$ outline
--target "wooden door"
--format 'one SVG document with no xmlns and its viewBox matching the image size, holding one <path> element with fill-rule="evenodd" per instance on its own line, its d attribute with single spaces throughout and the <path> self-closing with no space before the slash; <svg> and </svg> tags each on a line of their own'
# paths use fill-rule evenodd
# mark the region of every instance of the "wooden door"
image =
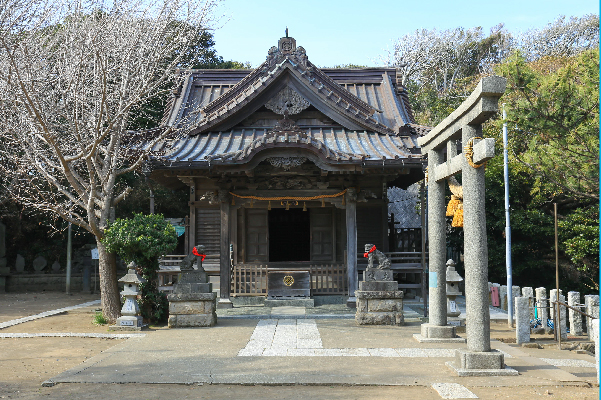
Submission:
<svg viewBox="0 0 601 400">
<path fill-rule="evenodd" d="M 333 217 L 332 208 L 310 208 L 310 235 L 311 261 L 333 261 L 334 249 L 334 240 Z"/>
<path fill-rule="evenodd" d="M 246 262 L 267 262 L 268 260 L 269 251 L 268 222 L 268 211 L 263 209 L 246 209 Z"/>
</svg>

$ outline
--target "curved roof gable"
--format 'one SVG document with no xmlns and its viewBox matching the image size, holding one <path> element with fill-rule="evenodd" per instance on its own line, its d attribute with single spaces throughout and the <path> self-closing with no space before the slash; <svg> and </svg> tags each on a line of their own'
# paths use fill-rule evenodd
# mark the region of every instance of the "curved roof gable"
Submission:
<svg viewBox="0 0 601 400">
<path fill-rule="evenodd" d="M 328 76 L 308 60 L 304 49 L 296 46 L 295 39 L 288 37 L 280 38 L 278 47 L 272 47 L 269 51 L 267 59 L 262 65 L 243 78 L 227 91 L 192 113 L 200 114 L 187 130 L 191 136 L 212 130 L 226 130 L 231 128 L 262 106 L 287 86 L 297 92 L 318 110 L 347 129 L 354 130 L 367 130 L 387 134 L 399 132 L 384 123 L 374 114 L 385 112 L 362 100 Z M 402 125 L 402 121 L 395 121 L 395 126 Z"/>
</svg>

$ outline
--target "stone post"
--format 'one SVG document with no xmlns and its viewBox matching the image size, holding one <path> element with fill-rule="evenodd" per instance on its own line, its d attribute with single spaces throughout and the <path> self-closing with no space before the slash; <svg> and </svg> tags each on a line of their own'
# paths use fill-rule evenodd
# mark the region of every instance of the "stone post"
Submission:
<svg viewBox="0 0 601 400">
<path fill-rule="evenodd" d="M 567 311 L 565 306 L 561 305 L 559 306 L 560 314 L 560 320 L 559 324 L 561 337 L 562 340 L 567 340 Z M 561 295 L 559 297 L 559 301 L 563 303 L 567 302 L 566 301 L 565 296 Z"/>
<path fill-rule="evenodd" d="M 585 295 L 585 313 L 594 317 L 599 318 L 599 295 Z M 587 329 L 587 333 L 589 340 L 593 340 L 593 320 L 587 317 L 586 321 Z"/>
<path fill-rule="evenodd" d="M 582 321 L 582 315 L 573 310 L 569 309 L 570 332 L 572 336 L 579 336 L 583 334 Z M 568 294 L 568 305 L 572 307 L 578 308 L 580 304 L 580 292 L 570 291 Z"/>
<path fill-rule="evenodd" d="M 515 298 L 520 297 L 521 295 L 521 290 L 519 286 L 512 286 L 512 304 L 515 304 Z"/>
<path fill-rule="evenodd" d="M 550 302 L 550 317 L 554 322 L 557 317 L 556 311 L 555 308 L 555 303 L 557 300 L 557 289 L 551 289 L 549 298 Z M 561 288 L 559 292 L 561 296 L 562 293 Z"/>
<path fill-rule="evenodd" d="M 464 253 L 466 300 L 466 322 L 467 344 L 468 350 L 476 352 L 490 352 L 490 317 L 488 305 L 488 257 L 485 210 L 485 168 L 474 168 L 469 165 L 468 160 L 464 156 L 462 170 L 462 182 L 464 198 Z M 481 136 L 481 126 L 466 125 L 462 131 L 462 148 L 466 147 L 470 139 Z"/>
<path fill-rule="evenodd" d="M 522 290 L 522 296 L 528 298 L 529 300 L 529 311 L 530 319 L 534 319 L 534 308 L 533 310 L 534 302 L 534 292 L 532 287 L 523 287 Z"/>
<path fill-rule="evenodd" d="M 597 383 L 600 384 L 600 356 L 599 352 L 601 351 L 600 344 L 599 331 L 599 327 L 600 319 L 594 319 L 591 325 L 592 329 L 592 335 L 591 335 L 594 339 L 595 349 L 595 353 L 597 376 Z"/>
<path fill-rule="evenodd" d="M 535 289 L 536 297 L 536 301 L 537 313 L 538 317 L 541 321 L 541 326 L 546 332 L 547 328 L 547 323 L 549 312 L 548 308 L 548 303 L 546 289 L 547 288 L 541 287 Z"/>
<path fill-rule="evenodd" d="M 232 308 L 233 305 L 230 299 L 231 283 L 231 266 L 229 246 L 230 242 L 230 211 L 229 194 L 224 190 L 219 190 L 218 195 L 220 203 L 221 230 L 220 233 L 220 297 L 216 308 Z"/>
<path fill-rule="evenodd" d="M 348 188 L 346 195 L 346 227 L 347 235 L 346 239 L 347 243 L 347 271 L 348 291 L 349 297 L 347 301 L 347 306 L 352 308 L 356 307 L 356 301 L 355 292 L 358 286 L 357 261 L 358 254 L 357 249 L 356 211 L 356 206 L 357 194 L 355 188 Z"/>
<path fill-rule="evenodd" d="M 516 344 L 529 343 L 530 341 L 530 314 L 529 299 L 526 297 L 517 297 L 515 300 L 516 333 Z"/>
<path fill-rule="evenodd" d="M 507 292 L 508 294 L 507 286 L 505 285 L 501 285 L 499 289 L 500 304 L 500 308 L 503 310 L 507 311 Z"/>
</svg>

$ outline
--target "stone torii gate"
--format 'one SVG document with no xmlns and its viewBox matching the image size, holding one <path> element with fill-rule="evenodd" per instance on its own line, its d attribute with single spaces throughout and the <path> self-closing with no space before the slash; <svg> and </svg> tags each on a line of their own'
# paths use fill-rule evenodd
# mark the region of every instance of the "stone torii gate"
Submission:
<svg viewBox="0 0 601 400">
<path fill-rule="evenodd" d="M 485 169 L 481 168 L 485 162 L 494 156 L 494 139 L 482 139 L 482 124 L 498 111 L 498 100 L 505 91 L 506 81 L 503 77 L 484 77 L 470 96 L 452 113 L 425 136 L 417 140 L 423 154 L 428 154 L 428 223 L 430 286 L 429 295 L 429 322 L 421 325 L 421 334 L 414 337 L 421 342 L 442 342 L 465 341 L 456 336 L 455 327 L 447 324 L 446 283 L 446 261 L 445 180 L 461 171 L 463 191 L 464 246 L 467 350 L 457 350 L 455 361 L 447 364 L 460 375 L 497 375 L 518 374 L 515 370 L 505 367 L 503 354 L 490 348 L 490 322 L 488 294 L 488 259 L 485 212 Z M 463 152 L 458 154 L 458 141 Z"/>
</svg>

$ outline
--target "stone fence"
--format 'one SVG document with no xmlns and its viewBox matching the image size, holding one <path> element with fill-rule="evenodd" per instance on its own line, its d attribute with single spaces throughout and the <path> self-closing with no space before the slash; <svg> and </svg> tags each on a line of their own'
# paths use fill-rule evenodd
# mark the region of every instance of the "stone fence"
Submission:
<svg viewBox="0 0 601 400">
<path fill-rule="evenodd" d="M 530 326 L 536 320 L 537 328 L 549 332 L 554 328 L 553 324 L 556 318 L 555 302 L 558 300 L 588 315 L 599 318 L 599 295 L 584 295 L 584 303 L 579 292 L 572 291 L 568 292 L 567 300 L 560 289 L 558 298 L 556 289 L 551 289 L 548 297 L 546 288 L 541 287 L 537 288 L 513 286 L 511 292 L 505 284 L 489 283 L 489 304 L 507 311 L 508 295 L 512 295 L 516 309 L 516 320 L 520 319 L 527 320 Z M 567 338 L 568 328 L 571 336 L 579 336 L 586 333 L 590 339 L 593 330 L 591 318 L 586 317 L 572 309 L 560 306 L 560 330 L 562 339 Z M 525 298 L 529 301 L 514 301 L 520 298 Z M 520 324 L 519 320 L 516 324 Z"/>
<path fill-rule="evenodd" d="M 28 292 L 51 291 L 65 291 L 66 283 L 66 274 L 12 274 L 6 278 L 6 292 Z M 83 290 L 83 277 L 81 274 L 71 275 L 71 282 L 70 287 L 72 292 L 79 292 Z M 97 286 L 95 292 L 99 292 L 99 278 L 95 281 Z M 91 285 L 94 285 L 94 280 L 92 276 Z"/>
</svg>

